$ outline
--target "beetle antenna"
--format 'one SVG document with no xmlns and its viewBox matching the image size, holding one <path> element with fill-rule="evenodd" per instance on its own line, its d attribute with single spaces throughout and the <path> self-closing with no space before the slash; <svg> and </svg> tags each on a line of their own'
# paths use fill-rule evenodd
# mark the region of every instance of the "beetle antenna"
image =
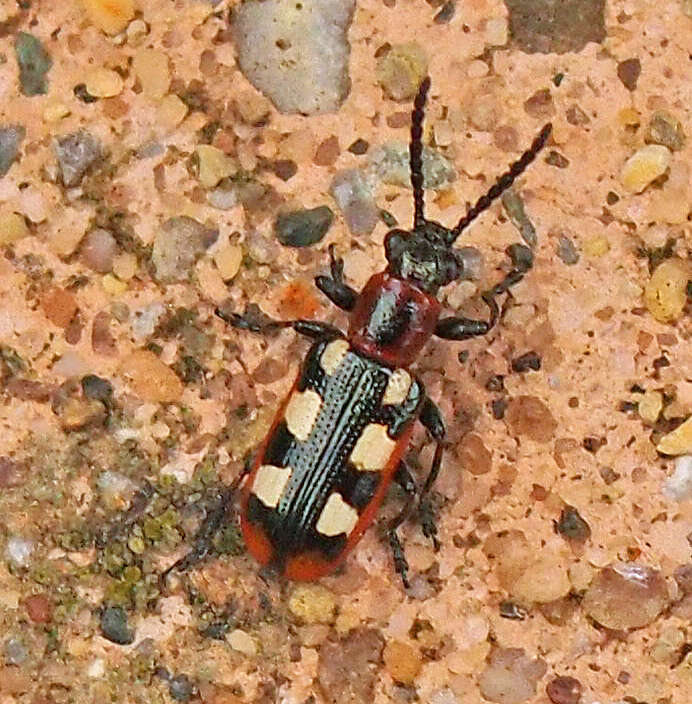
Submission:
<svg viewBox="0 0 692 704">
<path fill-rule="evenodd" d="M 551 123 L 546 123 L 528 149 L 524 152 L 520 158 L 511 165 L 507 172 L 500 176 L 485 194 L 479 198 L 461 219 L 453 230 L 449 232 L 447 243 L 451 245 L 466 227 L 467 227 L 499 197 L 506 191 L 534 160 L 547 141 L 552 129 Z"/>
<path fill-rule="evenodd" d="M 412 112 L 411 137 L 409 150 L 411 182 L 414 198 L 414 229 L 423 226 L 426 222 L 424 214 L 424 198 L 422 160 L 423 146 L 422 142 L 423 124 L 427 94 L 430 87 L 430 77 L 426 76 L 421 83 L 414 101 L 414 107 Z"/>
</svg>

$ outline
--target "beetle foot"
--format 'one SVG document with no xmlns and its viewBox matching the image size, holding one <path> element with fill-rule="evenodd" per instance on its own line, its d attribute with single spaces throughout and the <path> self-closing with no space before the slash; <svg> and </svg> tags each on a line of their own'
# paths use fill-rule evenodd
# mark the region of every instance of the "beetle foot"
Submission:
<svg viewBox="0 0 692 704">
<path fill-rule="evenodd" d="M 395 530 L 391 530 L 389 533 L 389 543 L 392 553 L 395 569 L 401 578 L 404 588 L 406 589 L 410 588 L 410 583 L 408 579 L 408 572 L 409 566 L 400 540 Z"/>
</svg>

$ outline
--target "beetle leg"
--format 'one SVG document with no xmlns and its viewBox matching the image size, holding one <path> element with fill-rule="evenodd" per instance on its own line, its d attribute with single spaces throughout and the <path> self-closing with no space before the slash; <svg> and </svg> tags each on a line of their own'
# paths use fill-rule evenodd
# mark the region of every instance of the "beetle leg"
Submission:
<svg viewBox="0 0 692 704">
<path fill-rule="evenodd" d="M 416 495 L 416 484 L 405 463 L 400 460 L 394 479 L 406 494 L 405 503 L 398 515 L 391 520 L 388 527 L 387 534 L 396 572 L 400 575 L 404 588 L 409 588 L 410 584 L 408 578 L 408 564 L 401 541 L 396 530 L 403 524 L 410 514 Z"/>
<path fill-rule="evenodd" d="M 236 490 L 238 486 L 251 467 L 246 464 L 245 468 L 239 477 L 229 486 L 224 487 L 220 493 L 216 504 L 209 509 L 193 541 L 192 548 L 181 558 L 163 572 L 159 578 L 159 583 L 163 592 L 166 587 L 168 575 L 174 571 L 185 572 L 193 566 L 206 558 L 212 549 L 212 542 L 224 522 Z"/>
<path fill-rule="evenodd" d="M 272 335 L 283 329 L 291 327 L 298 333 L 317 340 L 328 340 L 343 337 L 343 333 L 336 327 L 319 321 L 311 320 L 278 321 L 265 314 L 254 304 L 249 304 L 243 314 L 229 313 L 220 308 L 215 309 L 215 314 L 233 327 L 267 335 Z"/>
<path fill-rule="evenodd" d="M 440 410 L 430 398 L 426 397 L 421 409 L 420 418 L 421 422 L 436 441 L 436 447 L 431 467 L 419 496 L 419 513 L 423 532 L 425 536 L 431 539 L 435 550 L 439 549 L 434 511 L 428 495 L 440 471 L 444 447 L 444 441 L 446 433 L 445 425 Z"/>
<path fill-rule="evenodd" d="M 533 265 L 533 255 L 529 247 L 517 243 L 508 247 L 507 252 L 512 262 L 512 268 L 501 281 L 490 289 L 482 293 L 481 297 L 490 310 L 490 316 L 488 321 L 477 320 L 458 316 L 442 318 L 438 322 L 435 329 L 435 335 L 444 339 L 457 340 L 465 340 L 472 337 L 485 335 L 496 324 L 500 314 L 500 310 L 495 298 L 508 291 L 523 278 Z"/>
<path fill-rule="evenodd" d="M 333 244 L 329 246 L 330 266 L 330 276 L 317 276 L 315 279 L 316 286 L 337 306 L 346 311 L 351 311 L 355 306 L 359 294 L 357 291 L 345 283 L 343 279 L 343 271 L 344 263 L 342 258 L 336 258 Z"/>
</svg>

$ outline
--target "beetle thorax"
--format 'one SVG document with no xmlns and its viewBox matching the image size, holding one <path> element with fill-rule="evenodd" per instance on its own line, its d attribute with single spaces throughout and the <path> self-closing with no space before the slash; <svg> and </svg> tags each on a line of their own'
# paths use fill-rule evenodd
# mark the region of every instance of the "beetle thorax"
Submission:
<svg viewBox="0 0 692 704">
<path fill-rule="evenodd" d="M 365 286 L 352 313 L 349 334 L 353 346 L 364 354 L 389 366 L 397 367 L 411 364 L 434 331 L 440 310 L 440 304 L 435 296 L 423 290 L 410 281 L 394 275 L 388 271 L 374 275 Z"/>
</svg>

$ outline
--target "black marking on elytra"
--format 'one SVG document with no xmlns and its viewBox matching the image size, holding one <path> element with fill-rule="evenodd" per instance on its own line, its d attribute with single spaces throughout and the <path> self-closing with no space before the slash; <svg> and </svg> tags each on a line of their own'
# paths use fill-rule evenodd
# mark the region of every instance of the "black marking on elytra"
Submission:
<svg viewBox="0 0 692 704">
<path fill-rule="evenodd" d="M 286 421 L 282 419 L 277 425 L 270 437 L 263 455 L 262 464 L 283 467 L 288 466 L 284 464 L 286 458 L 290 451 L 295 445 L 297 441 L 291 432 L 287 428 Z"/>
<path fill-rule="evenodd" d="M 376 471 L 359 471 L 349 462 L 346 466 L 346 470 L 342 476 L 341 481 L 337 489 L 347 503 L 354 507 L 360 513 L 373 497 L 381 481 L 381 473 Z"/>
</svg>

